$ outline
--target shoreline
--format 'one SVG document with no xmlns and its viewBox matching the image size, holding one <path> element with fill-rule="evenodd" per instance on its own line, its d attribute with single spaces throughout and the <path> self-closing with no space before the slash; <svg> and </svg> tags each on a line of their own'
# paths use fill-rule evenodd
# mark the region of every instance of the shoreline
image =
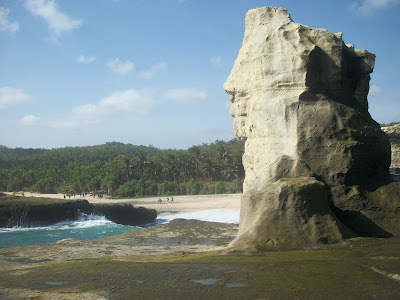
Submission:
<svg viewBox="0 0 400 300">
<path fill-rule="evenodd" d="M 43 299 L 125 299 L 140 295 L 145 299 L 168 299 L 201 297 L 211 299 L 260 299 L 266 296 L 279 299 L 304 298 L 320 298 L 322 294 L 326 299 L 349 298 L 397 298 L 400 294 L 398 279 L 400 267 L 400 239 L 396 237 L 387 239 L 371 238 L 360 238 L 345 240 L 340 244 L 325 245 L 318 249 L 308 249 L 285 251 L 272 251 L 253 256 L 225 255 L 229 242 L 236 237 L 239 225 L 235 224 L 224 224 L 194 220 L 177 219 L 165 224 L 126 232 L 122 234 L 95 240 L 64 239 L 54 243 L 0 249 L 0 299 L 38 298 Z M 227 205 L 227 210 L 239 207 L 241 194 L 230 195 L 175 196 L 173 203 L 157 203 L 158 197 L 134 199 L 95 199 L 101 203 L 113 203 L 124 202 L 158 207 L 158 212 L 172 208 L 178 212 L 215 209 L 220 205 Z"/>
<path fill-rule="evenodd" d="M 113 199 L 107 197 L 101 198 L 93 198 L 92 196 L 82 197 L 79 195 L 68 197 L 65 199 L 76 200 L 87 200 L 89 203 L 94 204 L 127 203 L 139 207 L 143 207 L 156 210 L 159 217 L 162 216 L 209 210 L 221 209 L 236 210 L 240 210 L 240 201 L 242 194 L 213 194 L 211 195 L 190 195 L 168 196 L 161 197 L 157 196 L 151 197 L 135 198 Z M 40 197 L 58 199 L 64 199 L 64 194 L 45 194 L 26 192 L 24 192 L 25 197 Z M 5 194 L 12 195 L 12 192 L 4 192 Z M 161 203 L 157 202 L 159 198 L 163 199 Z M 170 200 L 173 196 L 173 202 L 167 200 L 168 197 Z"/>
</svg>

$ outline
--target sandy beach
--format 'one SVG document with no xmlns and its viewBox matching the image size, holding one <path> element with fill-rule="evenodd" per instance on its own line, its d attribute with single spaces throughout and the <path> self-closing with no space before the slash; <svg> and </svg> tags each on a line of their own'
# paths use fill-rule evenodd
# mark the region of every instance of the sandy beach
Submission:
<svg viewBox="0 0 400 300">
<path fill-rule="evenodd" d="M 214 195 L 193 195 L 173 196 L 173 201 L 171 201 L 172 197 L 168 197 L 169 201 L 166 197 L 126 198 L 128 199 L 113 199 L 105 197 L 103 198 L 94 197 L 90 195 L 84 197 L 77 195 L 69 197 L 72 200 L 85 199 L 92 203 L 128 203 L 133 205 L 157 210 L 159 216 L 192 212 L 217 209 L 240 210 L 240 202 L 241 194 L 216 194 Z M 65 194 L 43 194 L 26 192 L 23 194 L 27 197 L 42 197 L 63 199 Z M 160 203 L 157 201 L 161 198 L 162 202 Z"/>
</svg>

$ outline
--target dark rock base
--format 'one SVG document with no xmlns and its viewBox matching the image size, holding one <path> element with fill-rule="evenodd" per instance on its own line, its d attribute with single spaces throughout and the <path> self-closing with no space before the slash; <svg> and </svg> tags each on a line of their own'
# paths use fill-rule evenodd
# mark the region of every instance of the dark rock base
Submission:
<svg viewBox="0 0 400 300">
<path fill-rule="evenodd" d="M 0 204 L 0 227 L 12 227 L 16 226 L 23 227 L 30 227 L 51 225 L 64 220 L 76 220 L 83 214 L 92 214 L 101 215 L 118 224 L 134 226 L 149 223 L 155 220 L 157 216 L 156 210 L 152 209 L 148 209 L 127 204 L 91 204 L 86 200 L 78 200 L 69 202 L 59 203 L 55 203 L 44 205 L 30 205 L 26 203 L 18 204 Z"/>
</svg>

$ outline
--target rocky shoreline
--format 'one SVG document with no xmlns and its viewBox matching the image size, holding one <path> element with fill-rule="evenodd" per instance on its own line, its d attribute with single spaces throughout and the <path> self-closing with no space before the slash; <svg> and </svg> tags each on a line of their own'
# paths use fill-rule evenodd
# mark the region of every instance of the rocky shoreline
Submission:
<svg viewBox="0 0 400 300">
<path fill-rule="evenodd" d="M 223 250 L 236 235 L 238 230 L 238 225 L 193 220 L 176 219 L 166 224 L 130 231 L 123 234 L 95 240 L 87 240 L 83 241 L 74 239 L 67 239 L 61 240 L 56 243 L 0 249 L 0 257 L 5 260 L 1 265 L 17 266 L 21 266 L 20 261 L 58 261 L 103 258 L 113 256 L 121 257 L 133 255 L 165 255 L 175 253 L 181 253 L 215 251 Z"/>
<path fill-rule="evenodd" d="M 214 299 L 263 299 L 267 298 L 282 299 L 320 299 L 336 299 L 341 298 L 364 299 L 374 298 L 395 299 L 400 295 L 399 275 L 400 271 L 400 240 L 396 238 L 383 239 L 371 238 L 350 239 L 336 245 L 326 245 L 319 249 L 307 249 L 291 251 L 273 251 L 252 256 L 223 255 L 229 242 L 237 235 L 238 225 L 177 219 L 167 224 L 128 232 L 121 235 L 90 241 L 82 241 L 71 239 L 62 240 L 56 243 L 0 249 L 0 298 L 5 299 L 181 299 L 193 298 Z"/>
<path fill-rule="evenodd" d="M 124 203 L 118 204 L 92 204 L 85 200 L 62 201 L 50 200 L 53 202 L 46 204 L 37 204 L 33 201 L 29 201 L 29 198 L 13 196 L 4 196 L 0 199 L 5 199 L 8 201 L 0 201 L 0 227 L 31 227 L 51 225 L 66 220 L 77 220 L 79 217 L 91 214 L 104 216 L 115 223 L 134 226 L 149 223 L 153 221 L 157 218 L 157 214 L 156 210 L 139 207 Z"/>
</svg>

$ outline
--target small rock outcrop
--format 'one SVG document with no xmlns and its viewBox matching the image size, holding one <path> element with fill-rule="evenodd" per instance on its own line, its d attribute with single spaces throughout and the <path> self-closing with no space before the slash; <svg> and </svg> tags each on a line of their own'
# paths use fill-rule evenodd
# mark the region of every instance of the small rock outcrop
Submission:
<svg viewBox="0 0 400 300">
<path fill-rule="evenodd" d="M 395 124 L 397 125 L 383 127 L 381 128 L 387 135 L 390 141 L 391 145 L 391 164 L 390 169 L 392 173 L 400 175 L 400 124 Z"/>
<path fill-rule="evenodd" d="M 19 197 L 15 196 L 10 196 L 15 198 L 14 202 L 5 204 L 0 201 L 0 227 L 31 227 L 51 225 L 66 220 L 76 220 L 84 213 L 88 214 L 91 213 L 91 204 L 86 200 L 81 200 L 48 204 L 44 205 L 38 205 L 30 204 L 29 201 L 19 201 Z"/>
<path fill-rule="evenodd" d="M 29 204 L 29 201 L 15 201 L 15 203 L 10 203 L 4 204 L 0 202 L 0 227 L 30 227 L 51 225 L 66 220 L 76 220 L 84 214 L 94 214 L 104 216 L 108 219 L 118 224 L 134 226 L 149 223 L 155 220 L 157 216 L 156 210 L 139 207 L 127 204 L 91 204 L 86 200 L 77 200 L 68 202 L 54 203 L 43 205 L 35 205 Z"/>
<path fill-rule="evenodd" d="M 92 207 L 91 213 L 98 215 L 103 215 L 107 219 L 116 223 L 124 225 L 139 225 L 149 223 L 153 221 L 157 218 L 157 214 L 156 210 L 142 207 L 135 207 L 129 204 L 94 204 Z"/>
<path fill-rule="evenodd" d="M 392 194 L 398 185 L 389 187 L 390 143 L 378 124 L 371 117 L 368 111 L 369 74 L 373 71 L 376 55 L 344 44 L 341 33 L 334 34 L 322 29 L 316 29 L 293 22 L 287 9 L 272 7 L 265 7 L 251 10 L 247 13 L 243 43 L 230 75 L 224 86 L 232 101 L 230 113 L 234 118 L 235 135 L 247 138 L 243 160 L 245 171 L 244 194 L 242 198 L 240 224 L 238 236 L 230 245 L 231 249 L 245 252 L 313 247 L 323 244 L 339 242 L 344 238 L 356 235 L 388 235 L 400 233 L 399 215 L 400 189 Z M 390 225 L 380 221 L 387 217 L 393 221 Z M 376 199 L 376 189 L 379 195 L 389 195 L 384 199 Z"/>
</svg>

